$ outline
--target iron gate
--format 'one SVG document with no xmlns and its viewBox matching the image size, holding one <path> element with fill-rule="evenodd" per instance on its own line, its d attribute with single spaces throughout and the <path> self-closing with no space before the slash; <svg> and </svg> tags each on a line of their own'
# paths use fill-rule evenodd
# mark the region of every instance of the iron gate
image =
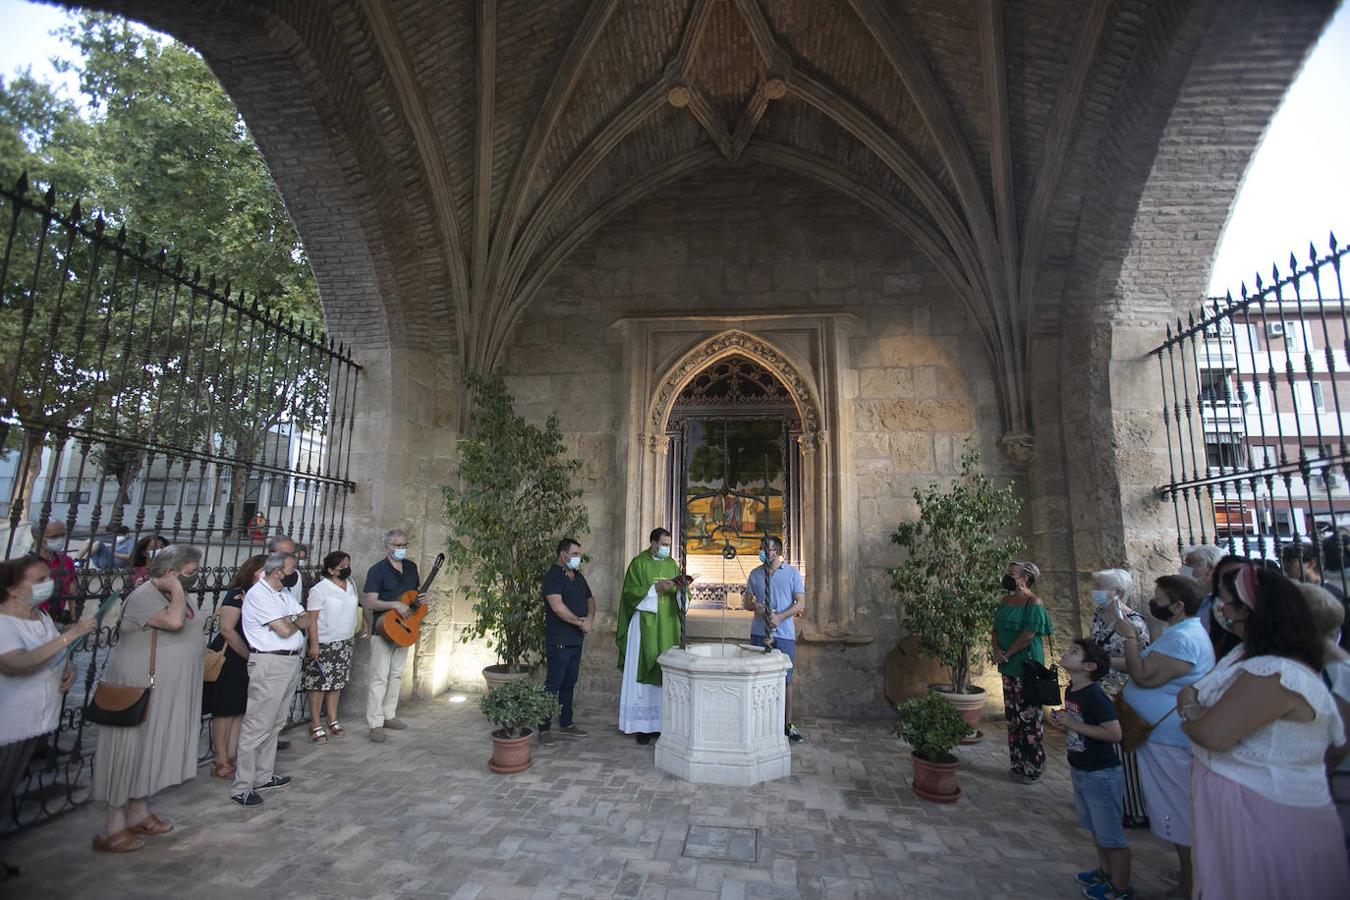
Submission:
<svg viewBox="0 0 1350 900">
<path fill-rule="evenodd" d="M 1273 266 L 1268 281 L 1257 275 L 1252 292 L 1243 284 L 1238 297 L 1213 298 L 1201 309 L 1167 329 L 1167 339 L 1152 352 L 1158 359 L 1163 401 L 1161 410 L 1169 448 L 1169 481 L 1158 489 L 1174 508 L 1179 550 L 1186 543 L 1216 543 L 1236 554 L 1277 559 L 1282 547 L 1291 543 L 1311 543 L 1320 561 L 1339 570 L 1349 569 L 1344 552 L 1350 544 L 1350 452 L 1345 403 L 1350 402 L 1350 332 L 1341 269 L 1346 252 L 1332 234 L 1326 255 L 1310 245 L 1305 264 L 1290 255 L 1286 272 Z"/>
<path fill-rule="evenodd" d="M 201 576 L 192 592 L 205 640 L 215 631 L 218 605 L 238 566 L 281 532 L 309 548 L 309 574 L 325 552 L 341 546 L 347 497 L 354 488 L 348 470 L 358 373 L 346 347 L 271 310 L 265 298 L 249 297 L 126 235 L 128 231 L 80 208 L 58 209 L 53 189 L 35 198 L 24 175 L 12 189 L 0 189 L 7 233 L 0 263 L 0 449 L 0 504 L 7 501 L 8 527 L 0 538 L 6 558 L 20 554 L 52 521 L 65 524 L 66 542 L 50 549 L 67 557 L 58 561 L 58 595 L 51 604 L 54 619 L 67 621 L 128 591 L 144 573 L 108 551 L 135 549 L 143 539 L 195 545 L 203 552 Z M 87 800 L 92 770 L 93 730 L 81 713 L 117 640 L 116 622 L 104 620 L 71 654 L 80 675 L 65 700 L 57 730 L 46 738 L 17 791 L 13 817 L 0 830 L 26 826 Z M 209 756 L 209 731 L 203 722 L 203 759 Z"/>
</svg>

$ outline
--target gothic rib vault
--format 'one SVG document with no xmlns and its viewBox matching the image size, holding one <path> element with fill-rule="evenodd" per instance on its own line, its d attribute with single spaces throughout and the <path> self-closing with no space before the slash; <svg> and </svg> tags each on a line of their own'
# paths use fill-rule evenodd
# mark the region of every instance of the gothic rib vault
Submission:
<svg viewBox="0 0 1350 900">
<path fill-rule="evenodd" d="M 139 17 L 201 48 L 254 128 L 320 271 L 334 230 L 359 229 L 374 284 L 319 273 L 329 308 L 339 313 L 372 298 L 389 310 L 377 329 L 394 347 L 451 348 L 458 361 L 483 371 L 499 363 L 515 322 L 560 261 L 617 212 L 692 172 L 717 164 L 777 167 L 829 185 L 871 208 L 907 236 L 957 290 L 996 373 L 1003 448 L 1023 464 L 1033 453 L 1030 349 L 1038 331 L 1058 331 L 1069 259 L 1084 252 L 1075 239 L 1096 160 L 1147 120 L 1138 111 L 1167 100 L 1168 80 L 1228 4 L 1215 0 L 972 0 L 965 2 L 855 0 L 335 0 L 175 3 L 159 0 L 93 3 Z"/>
</svg>

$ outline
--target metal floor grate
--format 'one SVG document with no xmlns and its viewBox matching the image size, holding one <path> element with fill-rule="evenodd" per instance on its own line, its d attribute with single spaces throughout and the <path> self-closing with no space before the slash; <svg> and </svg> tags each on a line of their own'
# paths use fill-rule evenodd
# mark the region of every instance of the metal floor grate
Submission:
<svg viewBox="0 0 1350 900">
<path fill-rule="evenodd" d="M 682 856 L 690 858 L 754 863 L 758 855 L 758 828 L 692 825 L 688 828 Z"/>
</svg>

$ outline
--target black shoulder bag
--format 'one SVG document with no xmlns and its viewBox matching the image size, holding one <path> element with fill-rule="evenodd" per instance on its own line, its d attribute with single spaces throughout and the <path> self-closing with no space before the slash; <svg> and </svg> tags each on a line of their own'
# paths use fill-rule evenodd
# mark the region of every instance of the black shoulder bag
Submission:
<svg viewBox="0 0 1350 900">
<path fill-rule="evenodd" d="M 1022 692 L 1024 700 L 1029 706 L 1060 706 L 1062 700 L 1058 666 L 1053 664 L 1048 667 L 1030 656 L 1028 647 L 1028 656 L 1023 663 L 1023 673 L 1021 677 Z M 1019 631 L 1027 631 L 1025 624 L 1028 617 L 1024 615 L 1024 627 Z"/>
</svg>

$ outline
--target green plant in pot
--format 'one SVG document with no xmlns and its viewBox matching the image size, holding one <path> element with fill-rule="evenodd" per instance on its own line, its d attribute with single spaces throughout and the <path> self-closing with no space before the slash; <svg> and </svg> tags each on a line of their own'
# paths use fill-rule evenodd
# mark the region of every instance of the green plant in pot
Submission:
<svg viewBox="0 0 1350 900">
<path fill-rule="evenodd" d="M 500 774 L 508 774 L 522 771 L 531 764 L 530 740 L 537 725 L 558 713 L 559 707 L 556 697 L 548 692 L 542 685 L 530 680 L 515 680 L 502 685 L 486 694 L 480 702 L 480 710 L 496 727 L 492 734 L 493 753 L 488 765 L 491 770 Z"/>
<path fill-rule="evenodd" d="M 956 775 L 958 761 L 952 752 L 969 730 L 964 718 L 944 699 L 933 692 L 901 703 L 898 708 L 902 719 L 895 727 L 896 734 L 911 745 L 914 768 L 912 787 L 916 795 L 933 802 L 954 803 L 960 794 Z"/>
<path fill-rule="evenodd" d="M 1022 544 L 1011 532 L 1018 524 L 1021 504 L 1010 484 L 999 487 L 979 469 L 979 454 L 968 442 L 961 457 L 961 472 L 948 486 L 935 483 L 913 493 L 919 510 L 919 519 L 900 523 L 891 540 L 906 552 L 901 563 L 888 571 L 901 605 L 904 630 L 916 637 L 920 651 L 940 662 L 949 671 L 950 683 L 929 687 L 942 695 L 966 718 L 971 741 L 979 738 L 978 726 L 985 702 L 983 689 L 970 685 L 973 663 L 988 656 L 989 634 L 1003 593 L 999 581 Z"/>
<path fill-rule="evenodd" d="M 543 657 L 544 605 L 538 593 L 543 576 L 554 560 L 557 540 L 563 536 L 581 537 L 588 529 L 587 514 L 579 499 L 582 492 L 576 485 L 582 463 L 567 454 L 555 413 L 541 426 L 528 422 L 514 410 L 514 400 L 500 375 L 465 377 L 471 398 L 470 435 L 458 444 L 458 485 L 444 488 L 447 521 L 453 534 L 446 547 L 450 563 L 471 576 L 466 591 L 476 617 L 461 637 L 464 641 L 484 639 L 500 660 L 483 671 L 490 688 L 514 678 L 527 678 L 531 667 Z"/>
</svg>

